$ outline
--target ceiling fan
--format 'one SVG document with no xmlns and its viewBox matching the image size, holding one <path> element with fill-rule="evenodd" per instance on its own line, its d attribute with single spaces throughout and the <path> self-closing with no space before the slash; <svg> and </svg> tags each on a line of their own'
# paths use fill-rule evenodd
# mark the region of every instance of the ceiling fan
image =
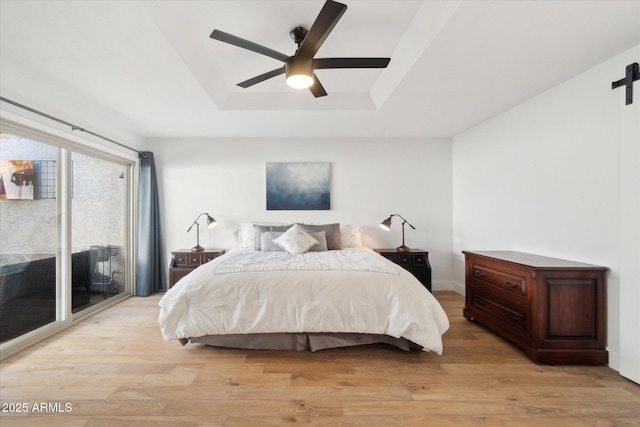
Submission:
<svg viewBox="0 0 640 427">
<path fill-rule="evenodd" d="M 327 0 L 313 24 L 309 30 L 299 26 L 290 31 L 290 35 L 298 46 L 294 56 L 289 56 L 249 41 L 216 29 L 210 34 L 211 38 L 267 56 L 284 62 L 284 66 L 281 67 L 236 84 L 241 87 L 246 88 L 282 74 L 286 74 L 286 82 L 290 87 L 299 88 L 308 88 L 315 97 L 327 96 L 327 93 L 315 74 L 315 69 L 360 68 L 386 68 L 391 58 L 313 58 L 346 10 L 348 6 L 331 0 Z"/>
</svg>

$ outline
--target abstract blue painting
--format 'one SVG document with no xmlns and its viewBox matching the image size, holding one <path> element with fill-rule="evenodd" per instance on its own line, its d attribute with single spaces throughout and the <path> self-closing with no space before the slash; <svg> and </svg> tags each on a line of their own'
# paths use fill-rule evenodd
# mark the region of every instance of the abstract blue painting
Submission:
<svg viewBox="0 0 640 427">
<path fill-rule="evenodd" d="M 331 165 L 327 162 L 270 162 L 266 164 L 267 210 L 330 210 L 330 187 Z"/>
</svg>

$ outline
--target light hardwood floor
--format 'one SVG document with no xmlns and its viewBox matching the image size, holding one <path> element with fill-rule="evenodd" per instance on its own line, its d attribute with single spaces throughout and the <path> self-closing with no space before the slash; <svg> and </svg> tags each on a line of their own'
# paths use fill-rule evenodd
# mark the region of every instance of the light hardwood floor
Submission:
<svg viewBox="0 0 640 427">
<path fill-rule="evenodd" d="M 444 355 L 416 352 L 406 353 L 388 346 L 370 346 L 312 352 L 238 350 L 179 344 L 162 340 L 157 323 L 159 295 L 143 298 L 132 298 L 0 363 L 0 400 L 4 409 L 26 402 L 29 413 L 0 413 L 1 426 L 265 426 L 302 424 L 328 426 L 621 426 L 640 425 L 640 386 L 625 379 L 607 367 L 538 365 L 528 360 L 520 351 L 486 330 L 462 317 L 463 297 L 451 292 L 435 292 L 448 314 L 452 325 L 444 337 Z M 52 403 L 48 409 L 56 412 L 34 411 L 33 404 Z"/>
</svg>

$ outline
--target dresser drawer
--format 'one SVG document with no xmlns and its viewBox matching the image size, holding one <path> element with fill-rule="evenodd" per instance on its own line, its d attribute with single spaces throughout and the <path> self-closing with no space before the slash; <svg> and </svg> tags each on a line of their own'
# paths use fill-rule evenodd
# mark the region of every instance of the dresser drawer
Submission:
<svg viewBox="0 0 640 427">
<path fill-rule="evenodd" d="M 519 299 L 523 302 L 528 301 L 529 290 L 527 283 L 527 274 L 522 271 L 497 264 L 488 265 L 474 261 L 471 266 L 471 276 L 469 280 L 474 286 L 491 291 L 497 291 Z"/>
<path fill-rule="evenodd" d="M 519 338 L 525 339 L 529 336 L 530 328 L 529 310 L 524 308 L 512 305 L 507 302 L 499 300 L 470 288 L 471 294 L 470 298 L 472 309 L 477 315 L 485 317 L 485 320 L 497 324 L 505 330 L 507 330 Z"/>
</svg>

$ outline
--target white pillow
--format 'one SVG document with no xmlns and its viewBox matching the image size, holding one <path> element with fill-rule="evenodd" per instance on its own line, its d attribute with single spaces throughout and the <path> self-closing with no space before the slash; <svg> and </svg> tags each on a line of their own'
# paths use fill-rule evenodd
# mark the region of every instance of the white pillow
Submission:
<svg viewBox="0 0 640 427">
<path fill-rule="evenodd" d="M 288 252 L 294 254 L 301 254 L 305 252 L 315 245 L 320 243 L 301 228 L 299 225 L 295 224 L 279 237 L 273 240 L 273 242 L 284 249 Z"/>
<path fill-rule="evenodd" d="M 362 241 L 362 237 L 363 231 L 360 226 L 356 225 L 347 225 L 345 226 L 341 226 L 340 231 L 341 232 L 342 246 L 344 248 L 359 248 L 363 247 Z"/>
<path fill-rule="evenodd" d="M 315 245 L 310 248 L 309 251 L 328 251 L 326 235 L 325 231 L 319 231 L 321 232 L 309 233 L 314 239 L 315 239 L 319 242 L 318 245 Z"/>
</svg>

